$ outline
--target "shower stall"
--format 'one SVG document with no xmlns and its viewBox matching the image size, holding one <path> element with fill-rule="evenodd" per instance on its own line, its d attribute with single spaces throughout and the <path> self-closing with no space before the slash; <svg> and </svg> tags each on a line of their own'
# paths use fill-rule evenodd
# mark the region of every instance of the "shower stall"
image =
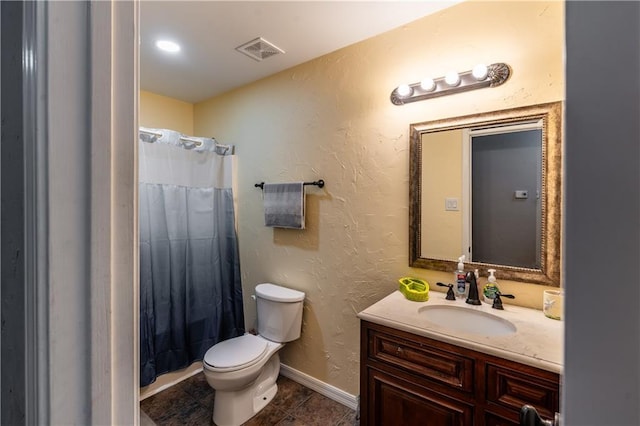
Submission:
<svg viewBox="0 0 640 426">
<path fill-rule="evenodd" d="M 206 351 L 217 342 L 244 334 L 244 322 L 239 258 L 232 189 L 233 147 L 219 144 L 214 139 L 186 136 L 172 130 L 140 128 L 139 136 L 139 210 L 140 288 L 140 386 L 150 385 L 160 375 L 187 367 L 194 362 L 202 359 Z"/>
</svg>

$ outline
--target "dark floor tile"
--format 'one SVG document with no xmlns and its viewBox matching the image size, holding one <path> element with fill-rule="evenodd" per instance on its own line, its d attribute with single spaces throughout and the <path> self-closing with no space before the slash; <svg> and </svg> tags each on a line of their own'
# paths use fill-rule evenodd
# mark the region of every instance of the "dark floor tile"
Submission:
<svg viewBox="0 0 640 426">
<path fill-rule="evenodd" d="M 209 410 L 200 405 L 198 407 L 188 412 L 185 412 L 178 416 L 171 419 L 170 423 L 166 423 L 167 426 L 213 426 L 213 411 L 209 411 Z"/>
<path fill-rule="evenodd" d="M 277 393 L 270 405 L 273 405 L 277 408 L 291 415 L 292 410 L 296 408 L 310 398 L 314 392 L 302 385 L 284 376 L 279 376 L 277 381 L 278 389 Z"/>
<path fill-rule="evenodd" d="M 295 419 L 303 422 L 303 424 L 310 426 L 318 426 L 337 425 L 351 409 L 318 393 L 314 393 L 310 398 L 290 413 Z"/>
<path fill-rule="evenodd" d="M 275 426 L 307 426 L 307 424 L 301 420 L 297 419 L 291 415 L 287 415 L 281 422 L 277 423 L 277 425 Z M 328 424 L 324 426 L 329 426 Z"/>
<path fill-rule="evenodd" d="M 208 411 L 194 400 L 190 398 L 187 399 L 174 401 L 171 406 L 167 406 L 165 413 L 158 417 L 151 417 L 154 422 L 159 426 L 171 426 L 184 425 L 196 418 L 200 418 L 207 414 L 209 414 Z"/>
<path fill-rule="evenodd" d="M 183 409 L 199 405 L 194 399 L 179 386 L 173 386 L 140 402 L 140 407 L 154 422 L 159 423 L 159 421 L 179 415 Z"/>
<path fill-rule="evenodd" d="M 288 378 L 282 376 L 278 378 L 278 391 L 273 401 L 269 404 L 259 413 L 242 426 L 312 426 L 316 425 L 329 426 L 358 426 L 359 422 L 355 419 L 356 413 L 348 408 L 307 388 Z M 204 375 L 200 373 L 172 387 L 142 401 L 139 407 L 159 426 L 212 426 L 213 405 L 215 397 L 215 391 L 209 387 Z"/>
<path fill-rule="evenodd" d="M 200 404 L 205 408 L 213 412 L 215 396 L 215 393 L 211 393 L 207 395 L 198 400 L 199 404 Z"/>
<path fill-rule="evenodd" d="M 214 389 L 209 385 L 203 373 L 201 372 L 197 374 L 180 383 L 180 385 L 184 390 L 186 392 L 197 400 L 199 401 L 208 398 L 215 393 Z"/>
<path fill-rule="evenodd" d="M 213 425 L 212 412 L 198 404 L 190 409 L 185 410 L 176 416 L 169 418 L 158 424 L 158 426 L 209 426 Z"/>
<path fill-rule="evenodd" d="M 272 426 L 277 424 L 287 416 L 287 414 L 276 407 L 272 404 L 269 404 L 255 416 L 248 421 L 243 424 L 243 426 Z"/>
<path fill-rule="evenodd" d="M 359 419 L 356 418 L 356 411 L 354 410 L 349 410 L 349 412 L 335 425 L 338 426 L 359 426 Z"/>
</svg>

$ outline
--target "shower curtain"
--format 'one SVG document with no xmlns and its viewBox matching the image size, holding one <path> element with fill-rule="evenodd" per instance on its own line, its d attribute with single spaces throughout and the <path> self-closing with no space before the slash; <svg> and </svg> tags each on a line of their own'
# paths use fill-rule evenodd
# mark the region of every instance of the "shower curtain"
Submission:
<svg viewBox="0 0 640 426">
<path fill-rule="evenodd" d="M 235 230 L 232 188 L 232 158 L 229 147 L 219 145 L 212 139 L 191 137 L 184 139 L 180 133 L 164 129 L 144 129 L 151 133 L 140 133 L 139 154 L 140 292 L 140 385 L 145 386 L 153 382 L 161 374 L 186 367 L 194 361 L 202 359 L 209 348 L 220 341 L 241 335 L 244 331 L 242 296 L 237 239 Z"/>
</svg>

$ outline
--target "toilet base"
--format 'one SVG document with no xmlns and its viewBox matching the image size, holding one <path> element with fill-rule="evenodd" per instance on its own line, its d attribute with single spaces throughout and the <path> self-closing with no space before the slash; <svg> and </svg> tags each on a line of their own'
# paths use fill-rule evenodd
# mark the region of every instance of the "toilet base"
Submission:
<svg viewBox="0 0 640 426">
<path fill-rule="evenodd" d="M 275 352 L 271 357 L 264 367 L 259 377 L 249 386 L 243 389 L 234 391 L 220 391 L 216 390 L 214 402 L 213 419 L 215 425 L 220 426 L 239 426 L 254 416 L 273 400 L 277 392 L 277 386 L 276 382 L 280 369 L 279 353 Z"/>
</svg>

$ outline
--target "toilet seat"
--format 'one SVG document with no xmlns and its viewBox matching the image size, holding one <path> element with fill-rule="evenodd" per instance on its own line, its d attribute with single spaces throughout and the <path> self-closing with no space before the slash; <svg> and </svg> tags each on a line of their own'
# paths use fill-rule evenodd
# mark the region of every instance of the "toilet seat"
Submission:
<svg viewBox="0 0 640 426">
<path fill-rule="evenodd" d="M 249 367 L 258 362 L 266 355 L 268 344 L 266 340 L 251 334 L 245 334 L 245 335 L 226 340 L 215 345 L 207 351 L 204 357 L 204 363 L 213 370 L 222 372 L 227 371 L 233 371 Z"/>
</svg>

